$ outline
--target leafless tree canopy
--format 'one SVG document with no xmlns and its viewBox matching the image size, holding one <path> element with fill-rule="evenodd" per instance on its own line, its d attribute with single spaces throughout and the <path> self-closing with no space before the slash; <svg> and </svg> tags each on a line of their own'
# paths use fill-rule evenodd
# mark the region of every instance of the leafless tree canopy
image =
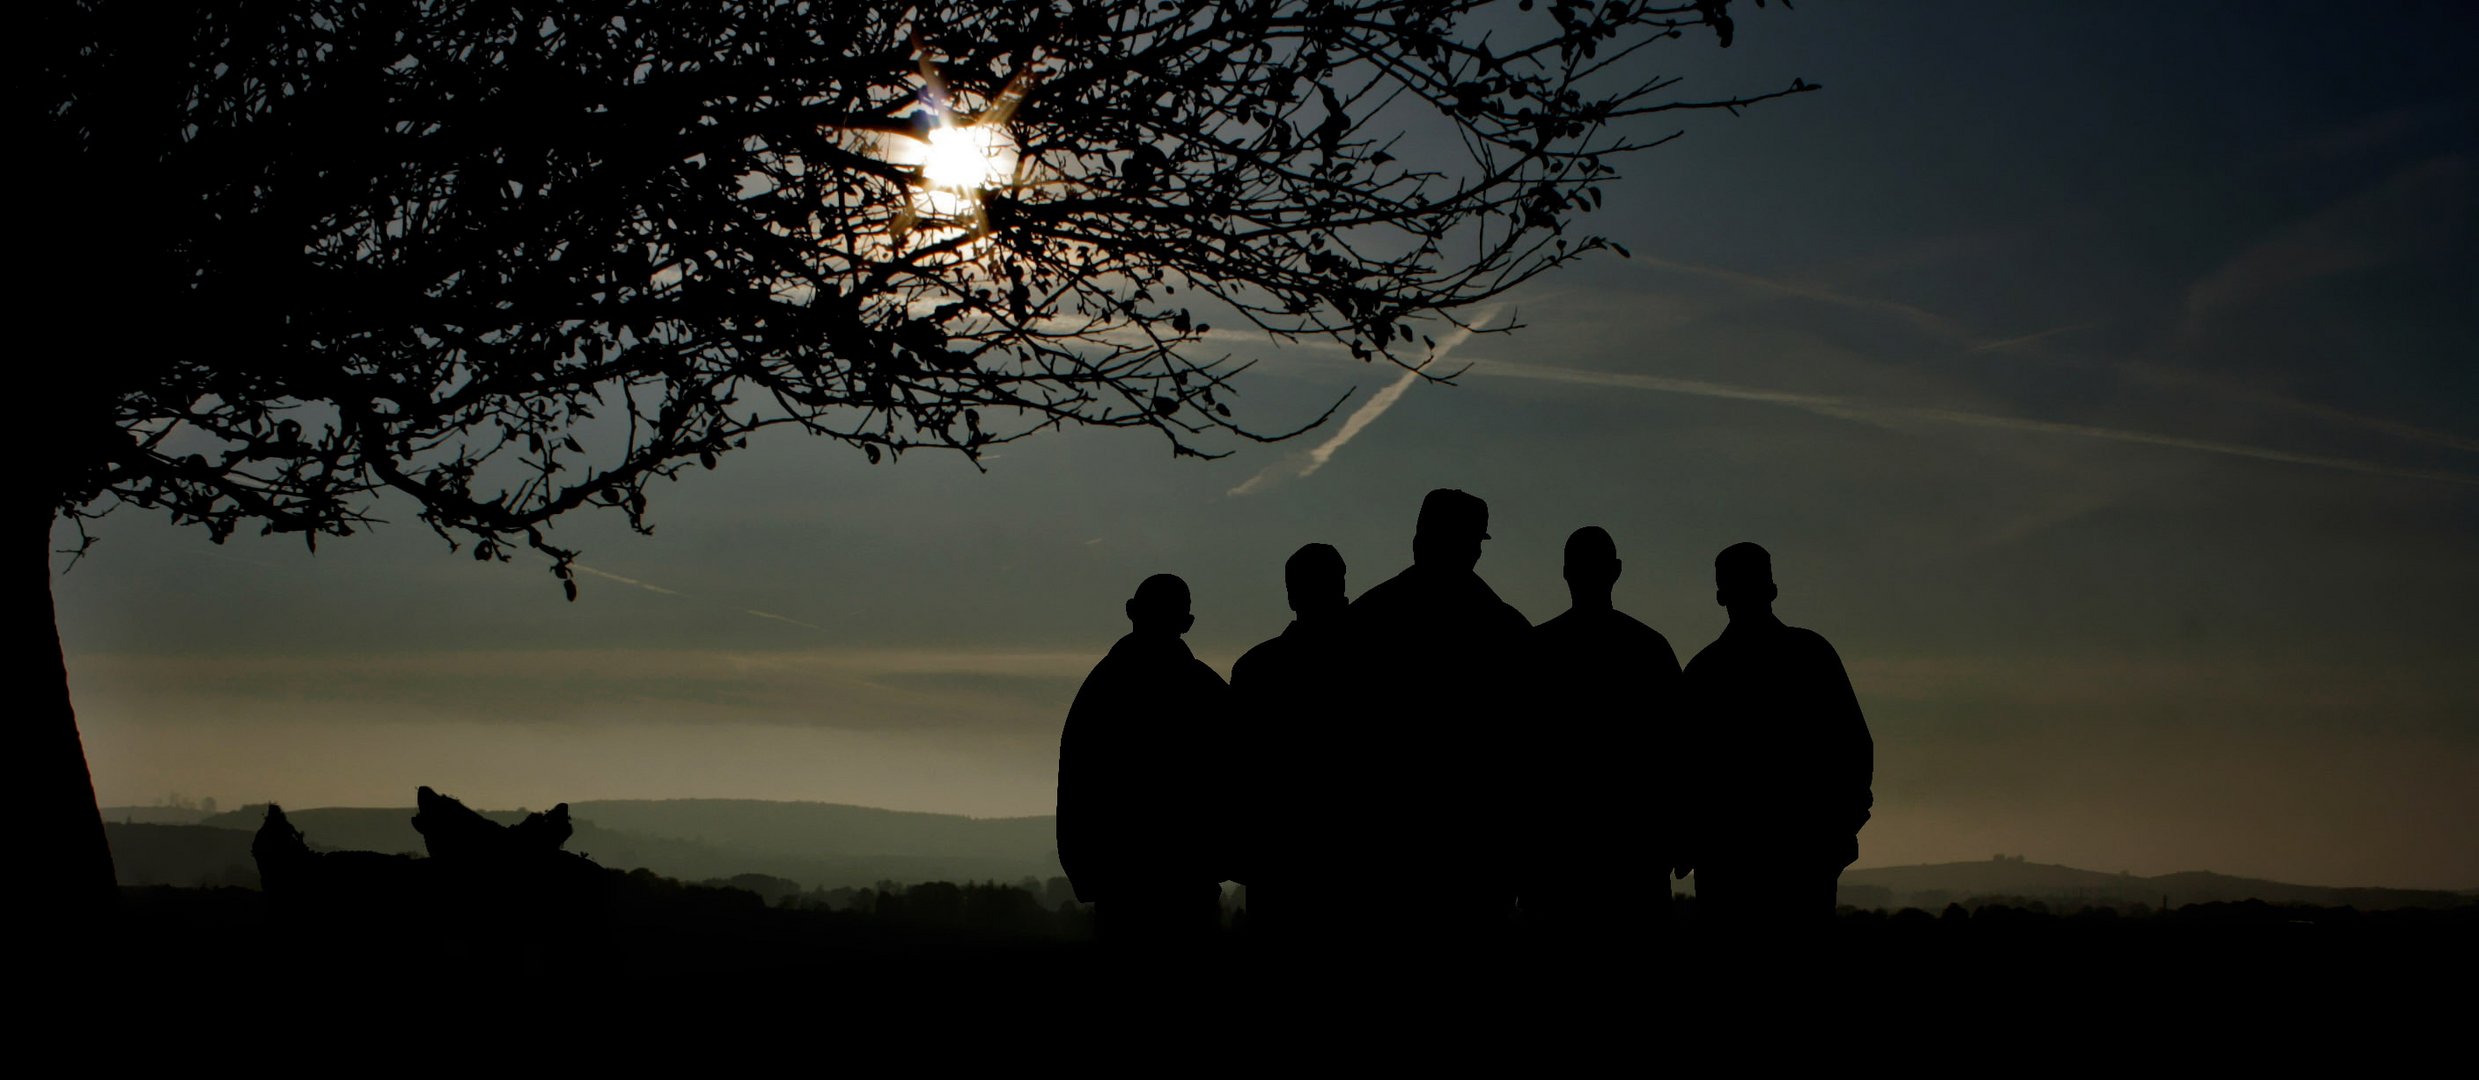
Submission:
<svg viewBox="0 0 2479 1080">
<path fill-rule="evenodd" d="M 93 0 L 48 6 L 31 41 L 39 152 L 67 179 L 37 228 L 40 303 L 104 313 L 53 341 L 69 394 L 50 418 L 57 511 L 83 519 L 131 502 L 210 529 L 349 535 L 382 487 L 410 495 L 427 524 L 491 559 L 524 541 L 568 566 L 543 524 L 580 506 L 612 507 L 645 530 L 647 483 L 740 447 L 757 428 L 793 426 L 879 458 L 921 446 L 976 452 L 1044 428 L 1084 424 L 1158 429 L 1181 454 L 1256 432 L 1231 411 L 1229 338 L 1335 340 L 1361 359 L 1420 365 L 1428 327 L 1604 242 L 1567 227 L 1597 203 L 1619 157 L 1670 135 L 1646 113 L 1743 105 L 1809 87 L 1703 100 L 1677 98 L 1648 47 L 1729 40 L 1724 3 L 1425 0 L 1038 0 L 497 3 L 455 0 L 297 0 L 176 5 Z"/>
</svg>

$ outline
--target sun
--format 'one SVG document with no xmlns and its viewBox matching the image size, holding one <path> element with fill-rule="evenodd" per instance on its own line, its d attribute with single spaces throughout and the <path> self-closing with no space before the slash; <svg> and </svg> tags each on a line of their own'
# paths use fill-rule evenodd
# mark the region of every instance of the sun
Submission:
<svg viewBox="0 0 2479 1080">
<path fill-rule="evenodd" d="M 1017 168 L 1017 146 L 999 124 L 941 122 L 931 126 L 923 138 L 898 138 L 889 157 L 896 164 L 918 166 L 921 184 L 913 194 L 913 211 L 924 219 L 942 221 L 968 220 L 977 215 L 981 192 L 1011 183 Z"/>
<path fill-rule="evenodd" d="M 1016 154 L 1012 141 L 996 126 L 977 125 L 943 125 L 933 128 L 926 143 L 922 165 L 923 179 L 933 187 L 966 191 L 996 186 L 1008 180 L 1014 171 Z"/>
</svg>

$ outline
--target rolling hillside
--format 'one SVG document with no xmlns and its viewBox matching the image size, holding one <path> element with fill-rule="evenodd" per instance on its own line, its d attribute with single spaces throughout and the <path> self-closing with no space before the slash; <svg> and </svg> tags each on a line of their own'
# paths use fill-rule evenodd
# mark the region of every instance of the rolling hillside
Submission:
<svg viewBox="0 0 2479 1080">
<path fill-rule="evenodd" d="M 730 800 L 586 801 L 570 805 L 576 833 L 565 847 L 618 869 L 644 868 L 688 881 L 755 873 L 790 879 L 813 889 L 871 885 L 886 879 L 904 882 L 1045 879 L 1060 874 L 1052 848 L 1051 818 L 983 819 L 827 804 Z M 195 884 L 181 876 L 228 854 L 219 833 L 238 838 L 240 856 L 247 863 L 247 840 L 263 819 L 264 807 L 252 806 L 207 817 L 194 828 L 212 831 L 180 839 L 130 832 L 131 851 L 123 856 L 123 831 L 177 827 L 119 825 L 118 807 L 108 811 L 124 883 Z M 411 823 L 413 807 L 287 809 L 288 817 L 315 848 L 421 853 L 424 842 Z M 502 824 L 521 820 L 523 810 L 484 811 Z M 180 843 L 199 849 L 195 853 L 171 854 Z"/>
<path fill-rule="evenodd" d="M 2015 897 L 2067 904 L 2174 906 L 2195 903 L 2248 900 L 2362 908 L 2449 908 L 2470 902 L 2468 897 L 2447 891 L 2309 886 L 2196 871 L 2150 876 L 2106 873 L 2012 859 L 1846 870 L 1839 883 L 1843 902 L 1855 906 L 1893 908 L 1907 906 L 1936 909 L 1948 903 L 1979 897 Z"/>
<path fill-rule="evenodd" d="M 753 873 L 788 879 L 808 888 L 864 887 L 885 880 L 905 882 L 1042 879 L 1058 876 L 1050 817 L 983 819 L 822 803 L 719 799 L 591 801 L 570 805 L 577 831 L 566 847 L 615 869 L 643 868 L 692 882 Z M 1841 878 L 1842 902 L 1866 908 L 1939 907 L 1986 896 L 2032 899 L 2055 905 L 2159 906 L 2248 899 L 2369 909 L 2453 907 L 2473 902 L 2471 894 L 2421 890 L 2309 886 L 2194 871 L 2152 876 L 2108 873 L 2009 858 L 1938 864 L 1854 869 Z M 255 806 L 206 817 L 196 825 L 147 824 L 122 808 L 105 808 L 109 832 L 124 884 L 255 883 L 247 842 L 264 814 Z M 424 846 L 407 808 L 302 808 L 287 813 L 311 844 L 319 848 L 420 853 Z M 522 810 L 486 812 L 505 824 L 521 819 Z"/>
</svg>

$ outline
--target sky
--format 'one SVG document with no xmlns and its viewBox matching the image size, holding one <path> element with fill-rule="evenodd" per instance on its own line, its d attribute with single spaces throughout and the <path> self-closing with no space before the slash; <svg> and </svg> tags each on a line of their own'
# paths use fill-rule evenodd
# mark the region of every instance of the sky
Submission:
<svg viewBox="0 0 2479 1080">
<path fill-rule="evenodd" d="M 132 510 L 106 517 L 83 561 L 56 560 L 55 601 L 99 800 L 406 806 L 423 783 L 490 807 L 639 796 L 804 799 L 993 816 L 1049 812 L 1060 721 L 1080 679 L 1125 626 L 1120 602 L 1150 573 L 1181 573 L 1195 591 L 1194 649 L 1217 669 L 1285 624 L 1281 562 L 1310 540 L 1339 547 L 1355 594 L 1404 568 L 1421 494 L 1448 485 L 1486 498 L 1493 516 L 1481 574 L 1536 623 L 1565 609 L 1559 547 L 1579 525 L 1607 527 L 1626 563 L 1616 600 L 1690 656 L 1721 631 L 1710 558 L 1741 539 L 1773 551 L 1783 620 L 1822 632 L 1844 656 L 1877 744 L 1876 818 L 1862 835 L 1861 867 L 2023 854 L 2036 861 L 2151 874 L 2198 868 L 2318 884 L 2475 888 L 2479 883 L 2479 234 L 2479 93 L 2463 74 L 2479 18 L 2462 6 L 1809 3 L 1741 12 L 1737 44 L 1654 50 L 1698 94 L 1764 89 L 1801 76 L 1824 91 L 1686 123 L 1687 137 L 1632 160 L 1589 227 L 1627 246 L 1536 281 L 1491 316 L 1522 329 L 1455 342 L 1458 384 L 1407 383 L 1335 352 L 1219 334 L 1237 356 L 1261 359 L 1236 404 L 1263 428 L 1305 421 L 1348 389 L 1353 402 L 1317 432 L 1215 461 L 1178 460 L 1149 432 L 1068 431 L 1004 447 L 985 467 L 926 452 L 874 467 L 849 449 L 789 436 L 655 492 L 653 538 L 594 517 L 560 523 L 555 541 L 584 551 L 576 604 L 541 563 L 483 564 L 450 552 L 398 502 L 379 507 L 396 524 L 307 553 L 297 539 L 208 539 Z"/>
</svg>

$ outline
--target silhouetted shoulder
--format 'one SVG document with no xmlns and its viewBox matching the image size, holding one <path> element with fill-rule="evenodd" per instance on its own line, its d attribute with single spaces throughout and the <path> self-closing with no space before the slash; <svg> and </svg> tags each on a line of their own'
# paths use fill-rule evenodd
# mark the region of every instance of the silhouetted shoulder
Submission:
<svg viewBox="0 0 2479 1080">
<path fill-rule="evenodd" d="M 1710 666 L 1712 662 L 1710 658 L 1718 641 L 1700 649 L 1682 665 L 1683 671 L 1690 675 L 1695 675 L 1703 668 Z"/>
<path fill-rule="evenodd" d="M 1414 591 L 1411 581 L 1414 571 L 1406 570 L 1367 590 L 1349 604 L 1348 610 L 1355 613 L 1383 612 L 1407 602 Z"/>
<path fill-rule="evenodd" d="M 1203 693 L 1216 699 L 1229 688 L 1226 682 L 1211 666 L 1195 658 L 1185 644 L 1176 638 L 1130 634 L 1122 637 L 1094 667 L 1080 688 L 1069 711 L 1069 730 L 1077 728 L 1080 717 L 1113 724 L 1124 710 L 1154 706 L 1178 708 L 1177 695 Z"/>
<path fill-rule="evenodd" d="M 1787 647 L 1813 659 L 1831 661 L 1838 666 L 1841 662 L 1838 653 L 1826 638 L 1818 632 L 1803 627 L 1783 626 L 1783 638 Z"/>
<path fill-rule="evenodd" d="M 1665 647 L 1671 641 L 1639 619 L 1618 609 L 1608 609 L 1604 612 L 1580 612 L 1570 607 L 1534 628 L 1549 634 L 1604 634 L 1608 637 L 1630 637 L 1634 639 L 1655 639 Z"/>
<path fill-rule="evenodd" d="M 1616 613 L 1631 629 L 1629 633 L 1641 639 L 1641 648 L 1648 652 L 1656 652 L 1668 661 L 1669 667 L 1675 670 L 1679 667 L 1674 648 L 1665 636 L 1648 625 L 1622 613 Z"/>
<path fill-rule="evenodd" d="M 1468 580 L 1481 599 L 1481 608 L 1492 613 L 1492 617 L 1506 629 L 1517 632 L 1526 632 L 1532 629 L 1532 622 L 1518 610 L 1498 596 L 1492 587 L 1476 575 L 1471 575 Z"/>
<path fill-rule="evenodd" d="M 1228 684 L 1225 679 L 1208 664 L 1192 657 L 1188 661 L 1190 676 L 1201 684 L 1206 684 L 1219 689 L 1227 689 Z"/>
<path fill-rule="evenodd" d="M 1834 652 L 1834 648 L 1822 634 L 1807 628 L 1799 627 L 1786 627 L 1790 632 L 1798 636 L 1813 647 L 1828 652 Z"/>
<path fill-rule="evenodd" d="M 1625 613 L 1616 610 L 1582 611 L 1570 609 L 1533 627 L 1536 636 L 1546 639 L 1570 637 L 1599 637 L 1635 643 L 1658 642 L 1665 649 L 1669 648 L 1667 639 L 1652 627 Z"/>
<path fill-rule="evenodd" d="M 1684 670 L 1691 675 L 1709 669 L 1723 662 L 1723 658 L 1736 650 L 1734 642 L 1725 634 L 1697 651 L 1695 655 L 1684 665 Z"/>
<path fill-rule="evenodd" d="M 1639 620 L 1613 609 L 1591 610 L 1570 609 L 1530 630 L 1530 644 L 1538 661 L 1553 666 L 1579 664 L 1587 666 L 1623 664 L 1633 671 L 1675 675 L 1680 669 L 1676 654 L 1666 637 Z"/>
<path fill-rule="evenodd" d="M 1510 632 L 1520 634 L 1530 631 L 1533 625 L 1527 616 L 1523 615 L 1520 610 L 1501 600 L 1497 602 L 1498 618 Z"/>
<path fill-rule="evenodd" d="M 1762 660 L 1772 662 L 1815 656 L 1820 646 L 1828 656 L 1832 651 L 1821 636 L 1802 628 L 1790 627 L 1768 616 L 1758 620 L 1735 620 L 1713 641 L 1700 650 L 1685 667 L 1690 674 L 1719 665 Z"/>
<path fill-rule="evenodd" d="M 1612 620 L 1615 625 L 1626 628 L 1625 632 L 1646 635 L 1666 641 L 1658 631 L 1632 616 L 1620 611 L 1611 611 Z"/>
<path fill-rule="evenodd" d="M 1233 665 L 1230 682 L 1235 685 L 1250 681 L 1268 667 L 1280 664 L 1282 656 L 1288 648 L 1285 638 L 1279 636 L 1260 643 L 1246 651 Z"/>
<path fill-rule="evenodd" d="M 1348 609 L 1354 619 L 1384 629 L 1401 630 L 1409 627 L 1392 625 L 1446 619 L 1466 633 L 1503 634 L 1528 630 L 1532 624 L 1517 609 L 1506 603 L 1476 574 L 1435 571 L 1416 565 L 1364 592 Z"/>
</svg>

